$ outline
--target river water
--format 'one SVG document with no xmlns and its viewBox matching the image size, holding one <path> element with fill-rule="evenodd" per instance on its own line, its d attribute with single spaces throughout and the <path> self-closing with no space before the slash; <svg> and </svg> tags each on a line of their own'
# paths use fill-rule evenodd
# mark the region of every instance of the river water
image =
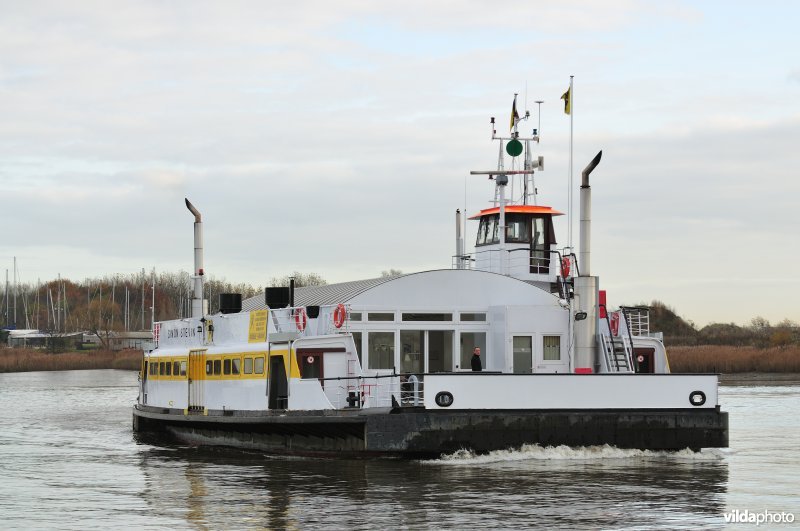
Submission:
<svg viewBox="0 0 800 531">
<path fill-rule="evenodd" d="M 136 373 L 108 370 L 0 374 L 0 527 L 5 528 L 166 528 L 231 529 L 248 528 L 297 529 L 310 527 L 371 529 L 394 528 L 695 528 L 752 527 L 725 521 L 725 514 L 735 510 L 792 514 L 799 522 L 771 526 L 787 528 L 800 526 L 800 381 L 769 382 L 751 381 L 721 387 L 721 402 L 730 415 L 730 449 L 667 453 L 599 448 L 526 448 L 480 456 L 457 454 L 433 461 L 275 459 L 260 453 L 170 445 L 156 446 L 136 441 L 131 431 L 131 407 L 137 395 Z"/>
</svg>

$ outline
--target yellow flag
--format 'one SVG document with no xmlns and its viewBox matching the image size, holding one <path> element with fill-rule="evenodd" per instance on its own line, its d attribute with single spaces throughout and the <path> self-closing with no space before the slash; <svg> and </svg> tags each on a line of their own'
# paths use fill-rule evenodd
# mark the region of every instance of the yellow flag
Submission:
<svg viewBox="0 0 800 531">
<path fill-rule="evenodd" d="M 565 104 L 564 110 L 565 114 L 571 114 L 571 87 L 559 98 L 564 100 Z"/>
<path fill-rule="evenodd" d="M 512 106 L 510 122 L 510 128 L 512 131 L 518 119 L 519 121 L 519 115 L 516 109 L 516 100 L 517 96 L 515 93 L 514 100 Z"/>
</svg>

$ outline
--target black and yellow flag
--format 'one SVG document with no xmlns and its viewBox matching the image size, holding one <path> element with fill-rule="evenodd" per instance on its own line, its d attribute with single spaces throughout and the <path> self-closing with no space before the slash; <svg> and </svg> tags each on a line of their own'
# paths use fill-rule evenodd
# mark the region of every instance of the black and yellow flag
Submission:
<svg viewBox="0 0 800 531">
<path fill-rule="evenodd" d="M 516 123 L 519 119 L 519 115 L 516 108 L 516 102 L 517 94 L 515 94 L 512 106 L 510 122 L 510 128 L 512 131 Z"/>
<path fill-rule="evenodd" d="M 571 115 L 571 86 L 561 97 L 561 99 L 563 99 L 565 103 L 564 110 L 565 114 Z"/>
</svg>

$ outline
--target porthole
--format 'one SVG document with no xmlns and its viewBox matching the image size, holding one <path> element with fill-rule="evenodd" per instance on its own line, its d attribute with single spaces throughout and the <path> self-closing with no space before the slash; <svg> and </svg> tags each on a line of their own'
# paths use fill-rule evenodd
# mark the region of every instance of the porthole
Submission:
<svg viewBox="0 0 800 531">
<path fill-rule="evenodd" d="M 435 402 L 438 406 L 443 407 L 448 407 L 452 405 L 454 401 L 453 395 L 449 392 L 445 391 L 440 391 L 442 392 L 437 393 L 435 397 Z"/>
<path fill-rule="evenodd" d="M 693 406 L 701 406 L 705 404 L 706 400 L 706 396 L 704 392 L 700 391 L 695 391 L 690 394 L 689 398 L 690 402 Z"/>
</svg>

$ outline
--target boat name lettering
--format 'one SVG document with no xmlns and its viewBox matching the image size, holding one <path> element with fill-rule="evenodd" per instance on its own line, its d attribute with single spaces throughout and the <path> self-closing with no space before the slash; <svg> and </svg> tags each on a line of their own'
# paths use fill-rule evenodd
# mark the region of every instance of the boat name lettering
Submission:
<svg viewBox="0 0 800 531">
<path fill-rule="evenodd" d="M 167 330 L 167 338 L 170 339 L 178 338 L 195 337 L 196 335 L 196 331 L 194 327 L 181 327 L 183 328 L 171 329 Z"/>
</svg>

